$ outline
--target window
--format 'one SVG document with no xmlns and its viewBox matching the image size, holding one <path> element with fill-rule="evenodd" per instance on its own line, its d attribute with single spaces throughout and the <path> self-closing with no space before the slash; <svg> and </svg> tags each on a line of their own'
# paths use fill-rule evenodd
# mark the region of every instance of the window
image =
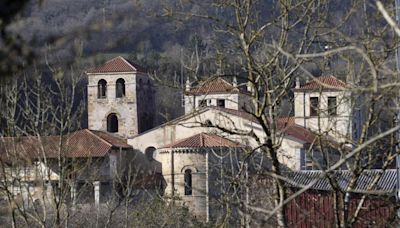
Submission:
<svg viewBox="0 0 400 228">
<path fill-rule="evenodd" d="M 192 171 L 190 169 L 186 169 L 188 170 L 185 170 L 184 177 L 184 194 L 187 195 L 192 195 Z"/>
<path fill-rule="evenodd" d="M 100 79 L 102 80 L 99 80 L 98 85 L 98 98 L 106 98 L 107 94 L 107 83 L 104 79 Z"/>
<path fill-rule="evenodd" d="M 328 161 L 324 158 L 322 154 L 318 149 L 314 148 L 310 148 L 306 149 L 307 148 L 303 148 L 301 149 L 300 150 L 300 162 L 301 170 L 317 170 L 320 166 L 323 170 L 327 168 Z"/>
<path fill-rule="evenodd" d="M 336 97 L 328 97 L 328 115 L 331 116 L 336 116 L 337 114 L 337 104 Z"/>
<path fill-rule="evenodd" d="M 116 82 L 116 97 L 119 98 L 124 97 L 125 95 L 125 80 L 121 78 L 119 78 Z"/>
<path fill-rule="evenodd" d="M 217 107 L 220 107 L 225 108 L 225 100 L 223 99 L 217 99 Z"/>
<path fill-rule="evenodd" d="M 207 105 L 207 100 L 203 100 L 199 101 L 199 107 L 206 107 Z"/>
<path fill-rule="evenodd" d="M 156 149 L 157 148 L 150 146 L 152 147 L 147 147 L 145 150 L 145 154 L 147 158 L 149 161 L 153 161 L 154 160 L 154 156 Z"/>
<path fill-rule="evenodd" d="M 304 148 L 300 149 L 300 156 L 301 162 L 300 160 L 301 170 L 313 170 L 313 166 L 312 153 L 313 152 L 312 150 L 310 151 Z"/>
<path fill-rule="evenodd" d="M 115 113 L 112 113 L 108 115 L 107 120 L 107 131 L 110 132 L 118 132 L 118 119 Z"/>
<path fill-rule="evenodd" d="M 318 97 L 310 97 L 310 116 L 316 116 L 318 115 L 319 101 Z"/>
</svg>

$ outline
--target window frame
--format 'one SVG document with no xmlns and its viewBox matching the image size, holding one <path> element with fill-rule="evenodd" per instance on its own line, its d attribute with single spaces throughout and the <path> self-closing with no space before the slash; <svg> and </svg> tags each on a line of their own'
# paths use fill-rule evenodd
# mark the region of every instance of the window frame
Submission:
<svg viewBox="0 0 400 228">
<path fill-rule="evenodd" d="M 226 104 L 225 99 L 217 99 L 217 107 L 225 108 L 226 106 Z M 220 105 L 220 103 L 221 101 L 223 105 Z"/>
<path fill-rule="evenodd" d="M 327 104 L 328 106 L 328 115 L 331 116 L 337 116 L 337 97 L 335 96 L 330 96 L 329 95 Z M 331 101 L 333 101 L 334 99 L 334 103 L 332 107 Z"/>
<path fill-rule="evenodd" d="M 115 90 L 116 94 L 116 98 L 122 98 L 126 96 L 125 80 L 122 78 L 118 78 L 116 81 L 116 88 L 115 86 L 116 92 Z"/>
<path fill-rule="evenodd" d="M 193 195 L 193 173 L 191 169 L 186 169 L 184 172 L 184 195 L 186 196 Z"/>
<path fill-rule="evenodd" d="M 104 79 L 100 79 L 97 84 L 97 98 L 100 99 L 106 99 L 107 97 L 107 81 Z"/>
<path fill-rule="evenodd" d="M 111 114 L 107 115 L 106 123 L 107 125 L 107 132 L 112 133 L 118 133 L 119 131 L 119 121 L 118 117 L 116 113 L 109 113 Z M 116 119 L 113 119 L 114 118 Z"/>
<path fill-rule="evenodd" d="M 206 99 L 202 99 L 204 100 L 200 100 L 198 104 L 198 107 L 202 107 L 201 108 L 209 106 L 208 105 L 208 100 Z"/>
<path fill-rule="evenodd" d="M 318 116 L 319 110 L 319 106 L 320 100 L 319 102 L 319 97 L 310 97 L 309 100 L 309 116 L 315 117 L 313 116 Z M 317 105 L 313 104 L 316 99 L 316 104 Z"/>
</svg>

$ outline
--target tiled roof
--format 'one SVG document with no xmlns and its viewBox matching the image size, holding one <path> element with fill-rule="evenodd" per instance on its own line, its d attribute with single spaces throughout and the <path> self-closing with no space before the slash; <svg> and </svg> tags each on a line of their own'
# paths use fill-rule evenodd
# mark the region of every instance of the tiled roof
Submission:
<svg viewBox="0 0 400 228">
<path fill-rule="evenodd" d="M 240 93 L 239 89 L 235 87 L 230 83 L 223 79 L 219 77 L 214 77 L 209 79 L 203 83 L 197 86 L 190 89 L 189 94 L 197 94 L 195 95 L 204 94 L 227 93 Z"/>
<path fill-rule="evenodd" d="M 244 147 L 239 144 L 235 142 L 217 135 L 202 133 L 195 135 L 163 146 L 160 148 L 190 148 L 209 147 Z"/>
<path fill-rule="evenodd" d="M 289 116 L 287 117 L 279 117 L 277 120 L 278 125 L 282 126 L 293 125 L 295 124 L 295 118 L 293 116 Z"/>
<path fill-rule="evenodd" d="M 338 79 L 334 76 L 320 76 L 322 77 L 317 77 L 303 85 L 301 85 L 300 88 L 295 89 L 297 90 L 313 90 L 324 89 L 341 90 L 349 87 L 348 86 L 345 82 L 344 82 Z"/>
<path fill-rule="evenodd" d="M 217 110 L 233 115 L 249 120 L 249 121 L 258 122 L 258 120 L 251 114 L 247 112 L 238 110 L 225 108 L 213 106 L 209 106 L 209 108 Z"/>
<path fill-rule="evenodd" d="M 49 158 L 58 157 L 59 150 L 62 156 L 74 158 L 91 157 L 103 157 L 113 148 L 125 148 L 123 149 L 131 148 L 131 146 L 121 139 L 104 132 L 94 131 L 85 129 L 79 131 L 73 132 L 67 135 L 63 136 L 63 146 L 61 151 L 59 146 L 60 140 L 60 136 L 46 136 L 38 137 L 32 136 L 8 137 L 0 138 L 0 157 L 7 160 L 15 158 L 20 159 L 20 158 L 33 159 L 40 158 L 45 156 Z"/>
<path fill-rule="evenodd" d="M 311 143 L 309 144 L 315 143 L 315 144 L 319 142 L 316 142 L 317 135 L 308 129 L 305 128 L 299 125 L 293 124 L 291 125 L 287 125 L 286 127 L 282 127 L 281 132 L 283 135 L 292 137 L 302 141 L 306 143 Z"/>
<path fill-rule="evenodd" d="M 120 56 L 117 57 L 112 59 L 108 61 L 102 65 L 92 68 L 87 71 L 87 73 L 109 73 L 128 72 L 135 72 L 139 71 L 140 72 L 144 72 L 145 70 L 141 67 Z"/>
<path fill-rule="evenodd" d="M 317 143 L 315 140 L 318 136 L 310 130 L 299 125 L 295 124 L 295 118 L 293 117 L 280 117 L 278 118 L 277 119 L 277 127 L 284 136 L 290 136 L 306 143 Z M 224 108 L 216 107 L 212 108 L 232 115 L 233 115 L 246 119 L 253 122 L 258 123 L 258 121 L 254 116 L 247 112 L 236 110 Z M 332 140 L 325 137 L 324 136 L 324 140 L 332 141 Z"/>
<path fill-rule="evenodd" d="M 111 148 L 131 148 L 131 146 L 126 143 L 121 139 L 111 135 L 105 132 L 95 131 L 86 129 L 78 131 L 71 133 L 68 137 L 67 144 L 65 153 L 69 157 L 103 157 L 109 152 Z"/>
<path fill-rule="evenodd" d="M 371 185 L 375 178 L 379 177 L 381 175 L 379 180 L 376 185 L 371 189 L 374 191 L 385 191 L 392 192 L 396 190 L 396 184 L 397 174 L 395 169 L 384 170 L 365 170 L 358 178 L 355 186 L 354 191 L 366 191 Z M 316 183 L 310 189 L 329 191 L 333 189 L 327 177 L 322 177 L 322 171 L 312 170 L 314 171 L 304 171 L 288 172 L 285 176 L 291 181 L 287 183 L 289 186 L 301 188 L 306 185 L 310 184 L 311 182 L 316 180 Z M 338 185 L 342 190 L 346 190 L 350 182 L 354 177 L 351 171 L 347 170 L 337 170 L 331 174 L 334 181 L 336 181 Z"/>
</svg>

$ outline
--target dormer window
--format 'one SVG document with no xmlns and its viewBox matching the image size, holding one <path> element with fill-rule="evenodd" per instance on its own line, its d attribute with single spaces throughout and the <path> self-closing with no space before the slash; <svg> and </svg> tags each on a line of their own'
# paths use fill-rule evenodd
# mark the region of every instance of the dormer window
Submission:
<svg viewBox="0 0 400 228">
<path fill-rule="evenodd" d="M 217 107 L 225 108 L 225 100 L 223 99 L 217 99 Z"/>
<path fill-rule="evenodd" d="M 310 97 L 310 116 L 316 116 L 318 115 L 319 103 L 319 98 L 317 97 Z"/>
<path fill-rule="evenodd" d="M 328 115 L 331 116 L 336 116 L 337 114 L 337 101 L 336 97 L 328 97 Z"/>
</svg>

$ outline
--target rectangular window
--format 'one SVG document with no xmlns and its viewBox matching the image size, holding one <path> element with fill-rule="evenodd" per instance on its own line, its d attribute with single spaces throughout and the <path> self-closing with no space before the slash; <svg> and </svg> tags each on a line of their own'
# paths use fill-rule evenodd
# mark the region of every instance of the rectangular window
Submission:
<svg viewBox="0 0 400 228">
<path fill-rule="evenodd" d="M 300 149 L 300 166 L 301 170 L 313 170 L 313 162 L 312 158 L 313 154 L 313 151 L 305 148 L 301 148 L 303 149 Z"/>
<path fill-rule="evenodd" d="M 217 107 L 220 107 L 225 108 L 225 100 L 223 99 L 217 99 Z"/>
<path fill-rule="evenodd" d="M 310 116 L 317 116 L 318 114 L 319 105 L 319 101 L 318 97 L 310 97 Z"/>
<path fill-rule="evenodd" d="M 203 100 L 199 101 L 199 107 L 206 107 L 207 105 L 207 100 Z"/>
<path fill-rule="evenodd" d="M 336 97 L 328 97 L 328 115 L 331 116 L 336 116 L 337 114 L 337 104 Z"/>
</svg>

